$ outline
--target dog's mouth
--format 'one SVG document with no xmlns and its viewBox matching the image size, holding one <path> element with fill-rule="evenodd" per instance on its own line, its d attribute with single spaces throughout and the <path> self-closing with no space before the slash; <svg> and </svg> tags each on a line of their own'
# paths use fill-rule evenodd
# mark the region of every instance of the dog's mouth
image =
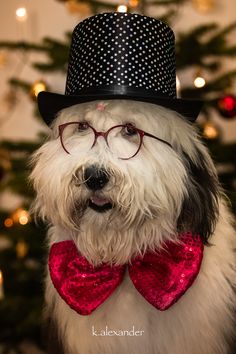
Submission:
<svg viewBox="0 0 236 354">
<path fill-rule="evenodd" d="M 95 196 L 93 196 L 89 198 L 89 202 L 88 205 L 89 207 L 97 212 L 98 212 L 102 213 L 107 211 L 111 209 L 112 209 L 113 206 L 110 200 L 109 199 Z"/>
</svg>

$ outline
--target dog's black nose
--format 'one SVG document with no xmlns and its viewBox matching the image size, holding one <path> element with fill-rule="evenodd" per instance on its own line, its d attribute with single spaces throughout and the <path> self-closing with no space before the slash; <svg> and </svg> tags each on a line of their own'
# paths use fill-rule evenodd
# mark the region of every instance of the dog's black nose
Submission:
<svg viewBox="0 0 236 354">
<path fill-rule="evenodd" d="M 87 168 L 86 168 L 84 173 L 85 183 L 87 187 L 88 188 L 95 191 L 95 190 L 99 190 L 101 189 L 107 184 L 109 180 L 107 172 L 104 169 L 96 167 L 97 166 L 91 166 Z"/>
</svg>

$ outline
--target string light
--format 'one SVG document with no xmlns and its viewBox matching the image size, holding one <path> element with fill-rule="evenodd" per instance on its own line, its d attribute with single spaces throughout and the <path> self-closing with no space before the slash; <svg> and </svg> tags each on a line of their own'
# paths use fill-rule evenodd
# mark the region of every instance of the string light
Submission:
<svg viewBox="0 0 236 354">
<path fill-rule="evenodd" d="M 69 13 L 73 15 L 78 14 L 86 17 L 91 14 L 91 8 L 89 4 L 81 1 L 73 0 L 67 0 L 66 2 L 65 0 L 65 5 Z"/>
<path fill-rule="evenodd" d="M 203 136 L 208 139 L 212 140 L 218 138 L 219 134 L 219 129 L 213 124 L 214 123 L 209 122 L 205 123 L 205 124 L 203 128 Z"/>
<path fill-rule="evenodd" d="M 30 222 L 30 216 L 27 210 L 21 209 L 23 208 L 19 208 L 13 212 L 10 217 L 6 218 L 4 221 L 4 225 L 6 228 L 10 228 L 11 227 L 15 224 L 19 224 L 24 226 Z"/>
<path fill-rule="evenodd" d="M 181 86 L 180 81 L 177 75 L 176 77 L 176 84 L 177 96 L 180 97 Z"/>
<path fill-rule="evenodd" d="M 211 11 L 216 7 L 215 0 L 192 0 L 193 5 L 197 11 L 199 11 L 201 13 L 207 13 Z"/>
<path fill-rule="evenodd" d="M 27 255 L 29 248 L 28 244 L 23 240 L 19 240 L 16 245 L 16 253 L 18 258 L 23 258 Z"/>
<path fill-rule="evenodd" d="M 33 85 L 31 89 L 30 93 L 34 100 L 35 99 L 36 99 L 39 93 L 43 91 L 46 91 L 47 90 L 47 86 L 45 82 L 42 80 L 37 80 Z"/>
<path fill-rule="evenodd" d="M 203 77 L 199 76 L 197 76 L 194 81 L 194 83 L 195 87 L 200 88 L 204 87 L 206 83 L 205 79 Z"/>
<path fill-rule="evenodd" d="M 203 76 L 202 74 L 202 70 L 201 69 L 197 69 L 194 76 L 194 86 L 197 88 L 201 88 L 205 86 L 206 85 L 206 81 Z"/>
<path fill-rule="evenodd" d="M 1 301 L 4 297 L 4 293 L 3 282 L 3 275 L 1 269 L 0 271 L 0 299 Z"/>
<path fill-rule="evenodd" d="M 6 220 L 5 218 L 4 225 L 5 227 L 9 228 L 13 226 L 13 220 L 11 218 L 7 218 Z"/>
<path fill-rule="evenodd" d="M 15 223 L 19 223 L 21 225 L 26 225 L 29 221 L 30 220 L 29 213 L 25 210 L 21 208 L 17 209 L 12 215 L 12 218 L 14 222 Z"/>
<path fill-rule="evenodd" d="M 139 5 L 139 1 L 137 0 L 130 0 L 129 2 L 129 6 L 134 8 L 138 6 Z"/>
<path fill-rule="evenodd" d="M 27 214 L 27 212 L 23 211 L 19 218 L 19 222 L 21 225 L 25 225 L 29 222 L 29 218 Z"/>
<path fill-rule="evenodd" d="M 117 11 L 121 13 L 126 13 L 128 11 L 128 7 L 125 5 L 120 5 L 117 7 Z"/>
<path fill-rule="evenodd" d="M 25 7 L 19 7 L 21 8 L 17 8 L 16 13 L 16 17 L 18 21 L 25 21 L 27 18 L 27 11 Z"/>
<path fill-rule="evenodd" d="M 6 53 L 5 53 L 2 51 L 0 51 L 0 69 L 5 66 L 6 62 L 7 62 L 7 58 Z"/>
</svg>

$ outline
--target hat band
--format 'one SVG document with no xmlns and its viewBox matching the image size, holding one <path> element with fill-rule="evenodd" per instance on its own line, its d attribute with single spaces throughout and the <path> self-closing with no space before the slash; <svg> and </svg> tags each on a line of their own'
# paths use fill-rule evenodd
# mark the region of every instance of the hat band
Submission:
<svg viewBox="0 0 236 354">
<path fill-rule="evenodd" d="M 85 89 L 79 90 L 76 91 L 69 95 L 65 93 L 66 96 L 90 96 L 94 95 L 94 96 L 103 94 L 105 99 L 106 96 L 130 96 L 146 98 L 150 97 L 175 99 L 176 97 L 176 93 L 174 92 L 170 95 L 169 95 L 157 90 L 147 89 L 146 88 L 134 87 L 123 85 L 107 85 L 109 86 L 95 87 L 89 87 Z"/>
</svg>

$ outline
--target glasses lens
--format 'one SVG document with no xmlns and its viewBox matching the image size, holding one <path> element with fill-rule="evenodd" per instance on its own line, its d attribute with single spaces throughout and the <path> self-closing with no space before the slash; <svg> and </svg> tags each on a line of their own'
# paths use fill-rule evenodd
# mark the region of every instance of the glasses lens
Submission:
<svg viewBox="0 0 236 354">
<path fill-rule="evenodd" d="M 93 130 L 88 125 L 79 123 L 72 123 L 65 126 L 61 134 L 62 141 L 63 147 L 68 153 L 77 155 L 81 153 L 87 153 L 92 147 L 94 143 L 95 136 Z"/>
<path fill-rule="evenodd" d="M 113 154 L 122 159 L 127 159 L 133 157 L 138 151 L 140 147 L 141 142 L 141 138 L 139 133 L 138 132 L 135 127 L 127 125 L 125 126 L 118 126 L 111 129 L 107 137 L 107 141 L 110 149 Z"/>
</svg>

